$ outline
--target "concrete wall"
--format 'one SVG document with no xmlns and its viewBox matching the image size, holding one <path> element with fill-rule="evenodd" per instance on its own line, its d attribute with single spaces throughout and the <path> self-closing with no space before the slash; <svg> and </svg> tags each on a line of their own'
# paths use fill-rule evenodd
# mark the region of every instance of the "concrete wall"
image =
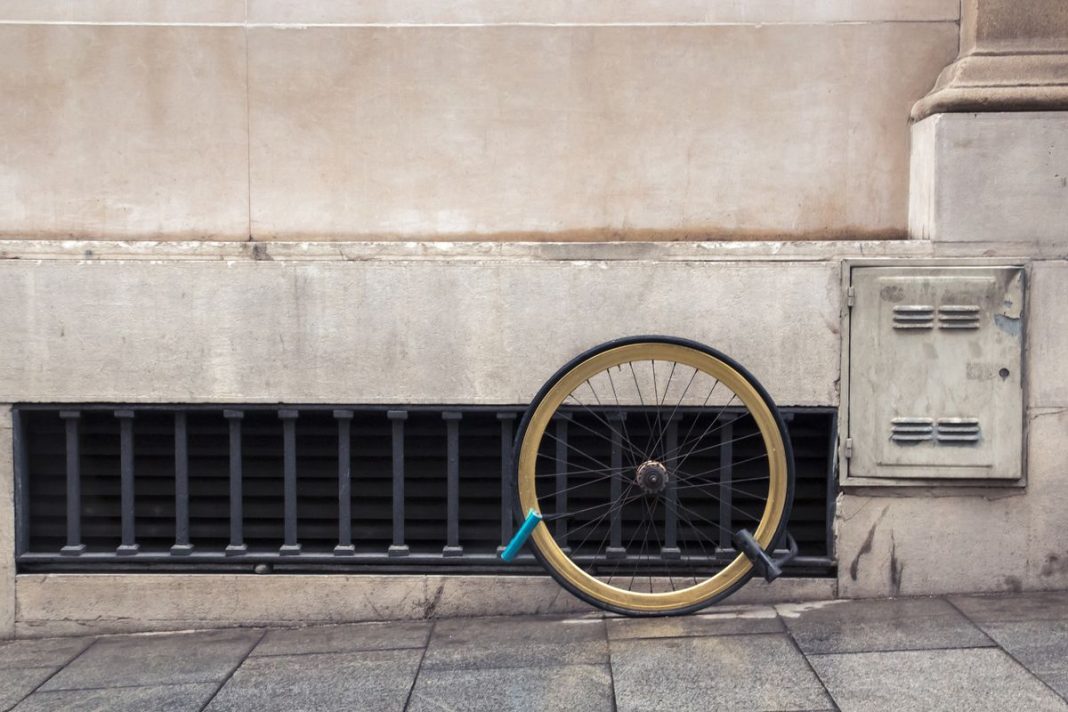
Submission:
<svg viewBox="0 0 1068 712">
<path fill-rule="evenodd" d="M 836 0 L 818 3 L 717 0 L 606 2 L 468 0 L 464 2 L 248 1 L 0 0 L 0 93 L 8 102 L 0 123 L 0 234 L 9 238 L 168 239 L 633 239 L 902 237 L 906 230 L 908 111 L 958 51 L 957 0 Z"/>
<path fill-rule="evenodd" d="M 626 334 L 657 333 L 686 335 L 715 345 L 751 365 L 783 405 L 822 405 L 836 403 L 839 286 L 837 266 L 829 263 L 778 265 L 759 262 L 632 262 L 628 260 L 451 259 L 447 253 L 434 260 L 285 262 L 281 260 L 128 262 L 119 260 L 0 261 L 0 303 L 20 305 L 0 312 L 0 332 L 6 335 L 0 366 L 0 402 L 61 401 L 368 403 L 524 403 L 570 357 L 600 342 Z M 739 313 L 761 313 L 760 324 L 739 322 Z"/>
<path fill-rule="evenodd" d="M 645 331 L 683 334 L 717 345 L 749 365 L 783 404 L 837 405 L 841 348 L 841 271 L 848 259 L 1026 263 L 1031 268 L 1026 357 L 1029 438 L 1026 487 L 869 489 L 849 487 L 839 496 L 837 522 L 838 581 L 775 584 L 759 595 L 783 599 L 841 595 L 853 597 L 1068 587 L 1068 532 L 1062 522 L 1068 499 L 1068 402 L 1063 385 L 1068 274 L 1063 255 L 1037 244 L 1004 243 L 962 253 L 957 244 L 910 240 L 902 243 L 715 243 L 662 246 L 616 243 L 602 245 L 470 244 L 276 244 L 271 252 L 220 245 L 211 249 L 179 245 L 92 244 L 101 253 L 86 257 L 90 243 L 34 243 L 0 243 L 0 301 L 15 307 L 0 312 L 0 381 L 3 401 L 266 402 L 524 402 L 565 358 L 600 339 Z M 316 575 L 272 578 L 268 595 L 258 596 L 255 580 L 234 600 L 213 595 L 229 578 L 126 576 L 19 575 L 12 590 L 10 525 L 0 531 L 2 601 L 0 621 L 26 635 L 287 621 L 305 607 L 316 620 L 351 620 L 371 617 L 463 614 L 457 602 L 442 606 L 436 582 L 416 576 L 379 586 L 378 579 L 347 579 L 350 588 Z M 536 612 L 563 605 L 539 578 L 523 583 L 492 579 L 448 594 L 487 611 Z M 150 617 L 139 612 L 137 591 L 164 591 Z M 0 473 L 10 508 L 10 461 Z M 363 260 L 338 260 L 338 248 Z M 502 600 L 500 587 L 519 586 Z"/>
<path fill-rule="evenodd" d="M 979 114 L 936 114 L 912 126 L 912 176 L 910 184 L 910 234 L 915 238 L 943 241 L 972 242 L 1019 240 L 1026 242 L 1041 241 L 1064 244 L 1068 241 L 1068 112 L 983 113 Z"/>
</svg>

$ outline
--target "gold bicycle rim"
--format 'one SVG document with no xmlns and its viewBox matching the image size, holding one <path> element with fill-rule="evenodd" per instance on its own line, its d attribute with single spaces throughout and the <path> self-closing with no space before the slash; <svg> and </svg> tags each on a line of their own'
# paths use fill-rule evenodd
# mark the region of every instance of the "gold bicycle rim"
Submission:
<svg viewBox="0 0 1068 712">
<path fill-rule="evenodd" d="M 566 373 L 542 399 L 528 424 L 519 455 L 518 491 L 522 512 L 541 511 L 536 492 L 535 467 L 541 441 L 552 416 L 568 396 L 585 381 L 607 368 L 632 361 L 672 361 L 690 366 L 711 375 L 733 391 L 750 412 L 758 427 L 768 454 L 770 484 L 767 503 L 754 537 L 765 550 L 771 544 L 786 506 L 787 488 L 787 466 L 785 448 L 774 414 L 752 384 L 733 368 L 707 353 L 683 345 L 654 342 L 642 342 L 616 347 L 592 356 Z M 638 612 L 667 612 L 687 608 L 709 600 L 727 591 L 750 572 L 752 564 L 742 553 L 715 575 L 692 586 L 669 592 L 648 593 L 625 590 L 609 585 L 579 568 L 559 547 L 543 521 L 533 531 L 531 539 L 550 567 L 578 591 L 607 605 Z"/>
</svg>

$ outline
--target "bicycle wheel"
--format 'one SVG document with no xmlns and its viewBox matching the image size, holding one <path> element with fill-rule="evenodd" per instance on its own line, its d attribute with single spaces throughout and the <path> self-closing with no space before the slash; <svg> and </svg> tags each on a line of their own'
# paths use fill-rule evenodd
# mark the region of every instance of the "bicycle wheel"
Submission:
<svg viewBox="0 0 1068 712">
<path fill-rule="evenodd" d="M 769 553 L 784 531 L 793 498 L 793 457 L 783 420 L 767 392 L 742 366 L 712 348 L 688 340 L 661 336 L 641 336 L 612 341 L 593 348 L 570 361 L 543 386 L 522 418 L 516 437 L 516 503 L 523 518 L 532 510 L 542 517 L 529 539 L 536 557 L 565 589 L 597 607 L 629 615 L 678 615 L 698 610 L 730 595 L 754 575 L 753 563 L 730 544 L 735 531 L 747 528 L 763 550 Z"/>
</svg>

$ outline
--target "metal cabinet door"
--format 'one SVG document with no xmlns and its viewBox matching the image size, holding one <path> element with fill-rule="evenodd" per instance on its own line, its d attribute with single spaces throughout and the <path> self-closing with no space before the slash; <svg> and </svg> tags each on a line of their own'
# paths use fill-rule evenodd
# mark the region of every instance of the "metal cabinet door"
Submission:
<svg viewBox="0 0 1068 712">
<path fill-rule="evenodd" d="M 908 479 L 1020 479 L 1022 471 L 1023 414 L 1022 372 L 1024 272 L 1018 267 L 955 268 L 857 267 L 852 272 L 849 361 L 848 477 Z"/>
</svg>

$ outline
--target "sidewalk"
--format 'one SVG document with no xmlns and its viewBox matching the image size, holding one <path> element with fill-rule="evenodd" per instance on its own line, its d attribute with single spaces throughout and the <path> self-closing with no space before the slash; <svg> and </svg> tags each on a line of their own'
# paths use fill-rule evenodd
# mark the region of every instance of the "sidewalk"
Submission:
<svg viewBox="0 0 1068 712">
<path fill-rule="evenodd" d="M 1068 591 L 997 596 L 965 596 L 715 608 L 705 615 L 666 619 L 640 620 L 593 616 L 459 619 L 262 630 L 234 629 L 199 632 L 14 641 L 0 644 L 0 710 L 202 710 L 375 710 L 825 710 L 1068 710 Z"/>
</svg>

